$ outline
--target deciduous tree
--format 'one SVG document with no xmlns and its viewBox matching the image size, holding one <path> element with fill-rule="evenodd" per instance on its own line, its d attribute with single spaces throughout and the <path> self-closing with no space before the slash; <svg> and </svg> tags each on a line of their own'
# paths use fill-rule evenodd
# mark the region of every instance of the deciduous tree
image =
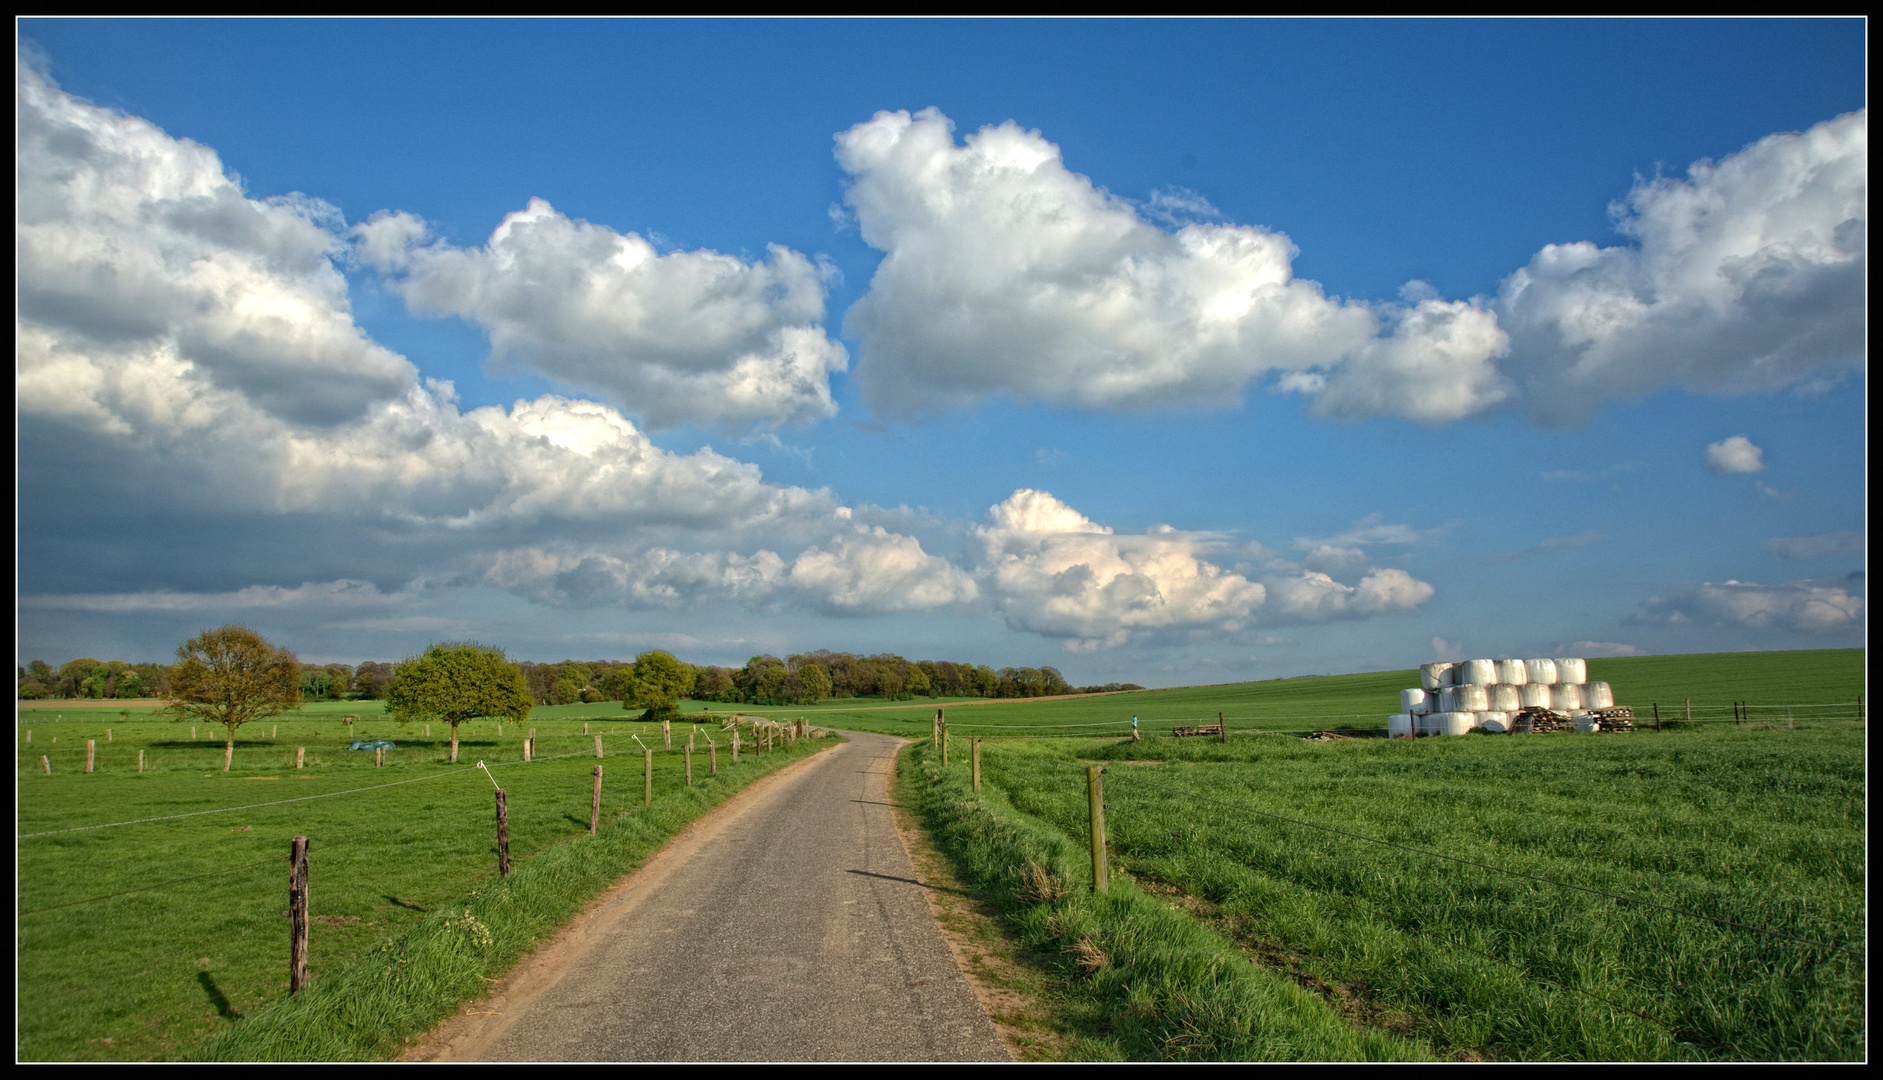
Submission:
<svg viewBox="0 0 1883 1080">
<path fill-rule="evenodd" d="M 396 663 L 386 697 L 392 716 L 401 723 L 417 720 L 439 720 L 451 726 L 450 761 L 458 760 L 458 725 L 464 721 L 482 717 L 504 717 L 520 723 L 527 719 L 534 703 L 518 665 L 508 661 L 502 650 L 472 642 L 432 644 L 422 655 Z"/>
<path fill-rule="evenodd" d="M 179 721 L 192 720 L 223 724 L 227 730 L 224 771 L 231 769 L 235 734 L 242 724 L 286 712 L 300 703 L 300 666 L 293 652 L 274 646 L 248 627 L 231 624 L 203 632 L 177 648 L 178 665 L 172 669 L 165 711 Z"/>
</svg>

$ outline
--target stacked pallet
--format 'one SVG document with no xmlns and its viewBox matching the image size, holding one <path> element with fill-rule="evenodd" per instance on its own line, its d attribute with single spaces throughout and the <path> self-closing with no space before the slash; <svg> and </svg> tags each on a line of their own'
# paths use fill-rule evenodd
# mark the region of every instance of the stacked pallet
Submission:
<svg viewBox="0 0 1883 1080">
<path fill-rule="evenodd" d="M 1606 682 L 1588 682 L 1586 661 L 1579 658 L 1487 660 L 1427 663 L 1421 667 L 1421 687 L 1401 691 L 1401 712 L 1390 717 L 1387 730 L 1392 737 L 1416 735 L 1462 735 L 1474 731 L 1496 732 L 1560 730 L 1629 730 L 1618 726 L 1601 726 L 1598 716 L 1616 709 L 1612 689 Z"/>
</svg>

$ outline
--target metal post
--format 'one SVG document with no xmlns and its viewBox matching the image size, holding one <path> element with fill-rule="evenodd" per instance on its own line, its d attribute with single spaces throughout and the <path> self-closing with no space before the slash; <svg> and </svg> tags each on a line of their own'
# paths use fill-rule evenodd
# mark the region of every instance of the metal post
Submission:
<svg viewBox="0 0 1883 1080">
<path fill-rule="evenodd" d="M 1108 873 L 1106 859 L 1104 809 L 1102 783 L 1103 766 L 1093 765 L 1088 767 L 1088 782 L 1091 852 L 1095 892 L 1108 893 Z"/>
<path fill-rule="evenodd" d="M 308 883 L 307 838 L 303 836 L 294 836 L 291 842 L 290 865 L 290 955 L 289 994 L 298 993 L 304 986 L 307 977 L 308 921 Z"/>
</svg>

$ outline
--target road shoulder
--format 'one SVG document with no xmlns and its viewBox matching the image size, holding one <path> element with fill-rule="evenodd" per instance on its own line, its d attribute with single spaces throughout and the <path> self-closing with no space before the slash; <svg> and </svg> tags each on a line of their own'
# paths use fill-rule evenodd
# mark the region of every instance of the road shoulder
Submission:
<svg viewBox="0 0 1883 1080">
<path fill-rule="evenodd" d="M 1048 978 L 1019 960 L 1018 946 L 1000 925 L 996 907 L 979 899 L 955 877 L 945 858 L 933 847 L 916 816 L 901 796 L 904 782 L 899 753 L 891 800 L 896 829 L 923 889 L 923 893 L 957 965 L 1015 1062 L 1064 1061 L 1066 1037 L 1051 1001 Z"/>
</svg>

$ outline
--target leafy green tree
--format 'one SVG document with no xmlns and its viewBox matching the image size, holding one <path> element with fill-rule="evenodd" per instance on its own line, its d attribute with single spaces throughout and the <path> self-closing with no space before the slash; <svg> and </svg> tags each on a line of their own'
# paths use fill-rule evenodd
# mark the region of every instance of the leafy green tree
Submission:
<svg viewBox="0 0 1883 1080">
<path fill-rule="evenodd" d="M 832 680 L 828 670 L 822 663 L 808 662 L 800 665 L 797 671 L 800 687 L 800 704 L 816 704 L 820 699 L 830 696 L 832 688 Z"/>
<path fill-rule="evenodd" d="M 518 665 L 508 661 L 501 649 L 470 642 L 432 644 L 422 655 L 408 658 L 394 665 L 386 696 L 389 712 L 401 723 L 417 720 L 438 720 L 451 727 L 451 762 L 458 760 L 458 725 L 467 720 L 483 717 L 507 718 L 520 723 L 528 718 L 534 702 Z"/>
<path fill-rule="evenodd" d="M 249 627 L 232 624 L 203 632 L 178 647 L 165 710 L 177 721 L 193 720 L 224 724 L 227 732 L 224 771 L 231 769 L 235 734 L 240 725 L 289 711 L 300 703 L 300 666 L 293 652 L 272 645 Z"/>
<path fill-rule="evenodd" d="M 927 673 L 919 666 L 912 666 L 908 673 L 905 688 L 906 693 L 912 696 L 931 696 L 931 684 Z"/>
<path fill-rule="evenodd" d="M 653 718 L 673 711 L 676 702 L 693 690 L 696 679 L 696 670 L 664 651 L 652 650 L 641 654 L 636 658 L 623 700 L 623 709 L 646 708 L 645 718 Z"/>
<path fill-rule="evenodd" d="M 588 668 L 583 665 L 575 663 L 565 663 L 557 674 L 550 696 L 551 703 L 559 705 L 572 703 L 581 700 L 582 691 L 590 685 L 591 674 Z"/>
</svg>

